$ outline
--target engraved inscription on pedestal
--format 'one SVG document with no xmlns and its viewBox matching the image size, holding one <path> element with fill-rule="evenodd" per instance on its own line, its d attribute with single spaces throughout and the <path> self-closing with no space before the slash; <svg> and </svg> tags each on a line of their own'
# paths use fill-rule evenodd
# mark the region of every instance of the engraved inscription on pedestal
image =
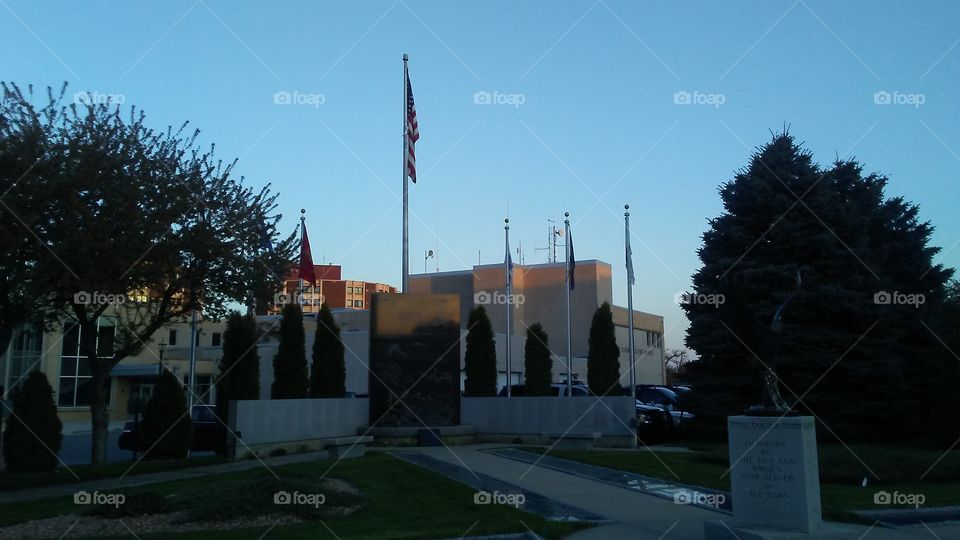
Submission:
<svg viewBox="0 0 960 540">
<path fill-rule="evenodd" d="M 800 416 L 788 417 L 735 416 L 728 419 L 730 457 L 731 461 L 731 492 L 735 526 L 739 528 L 771 529 L 801 532 L 815 532 L 821 523 L 821 509 L 814 418 Z"/>
</svg>

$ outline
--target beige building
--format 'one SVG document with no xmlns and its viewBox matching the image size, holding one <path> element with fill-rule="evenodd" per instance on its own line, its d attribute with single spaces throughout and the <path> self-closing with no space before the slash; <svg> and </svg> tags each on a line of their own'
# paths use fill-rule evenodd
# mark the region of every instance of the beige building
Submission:
<svg viewBox="0 0 960 540">
<path fill-rule="evenodd" d="M 550 348 L 555 355 L 553 374 L 556 382 L 566 380 L 566 331 L 565 262 L 531 265 L 513 264 L 513 298 L 506 298 L 504 264 L 478 265 L 469 270 L 411 275 L 409 279 L 410 292 L 457 294 L 461 299 L 461 326 L 465 332 L 470 311 L 476 305 L 484 305 L 497 338 L 499 385 L 507 384 L 504 341 L 506 333 L 506 310 L 509 303 L 512 314 L 511 381 L 515 384 L 522 382 L 525 336 L 529 326 L 540 322 L 548 336 Z M 627 309 L 613 305 L 611 265 L 597 260 L 576 261 L 575 274 L 575 287 L 571 293 L 572 372 L 575 378 L 586 381 L 586 371 L 589 329 L 595 310 L 604 302 L 611 303 L 617 342 L 621 350 L 621 379 L 625 385 L 629 383 L 629 359 Z M 663 317 L 634 309 L 636 369 L 638 383 L 660 384 L 664 383 Z"/>
</svg>

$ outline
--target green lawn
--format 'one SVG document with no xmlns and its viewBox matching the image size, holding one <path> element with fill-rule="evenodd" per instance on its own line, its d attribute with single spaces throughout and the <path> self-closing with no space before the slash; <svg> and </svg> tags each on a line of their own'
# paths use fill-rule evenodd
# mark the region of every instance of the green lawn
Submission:
<svg viewBox="0 0 960 540">
<path fill-rule="evenodd" d="M 943 451 L 911 448 L 894 448 L 871 445 L 851 446 L 852 453 L 841 445 L 824 445 L 819 450 L 821 466 L 821 501 L 825 517 L 841 520 L 857 520 L 850 511 L 859 510 L 878 509 L 873 500 L 874 494 L 880 491 L 925 495 L 925 507 L 960 505 L 960 452 L 955 451 L 942 458 Z M 641 449 L 634 451 L 550 451 L 549 456 L 562 458 L 685 484 L 726 491 L 730 489 L 726 448 L 721 446 L 711 446 L 697 452 L 660 452 Z M 860 487 L 863 477 L 870 475 L 854 454 L 864 461 L 879 478 L 870 478 L 867 488 Z M 543 453 L 546 449 L 538 447 L 522 447 L 527 451 Z M 925 476 L 923 481 L 918 479 L 939 459 L 939 464 Z"/>
<path fill-rule="evenodd" d="M 201 456 L 183 460 L 155 461 L 141 460 L 131 469 L 133 462 L 115 463 L 100 465 L 76 465 L 70 466 L 69 470 L 62 468 L 47 472 L 21 473 L 0 472 L 0 492 L 21 490 L 53 485 L 74 483 L 84 481 L 111 478 L 117 478 L 126 474 L 130 476 L 196 467 L 225 462 L 225 458 L 217 456 Z"/>
<path fill-rule="evenodd" d="M 278 526 L 273 529 L 268 537 L 302 539 L 326 538 L 389 539 L 437 538 L 458 537 L 468 532 L 472 535 L 487 535 L 525 531 L 528 527 L 545 538 L 560 538 L 587 525 L 552 522 L 508 506 L 474 504 L 474 491 L 469 487 L 379 452 L 370 452 L 366 457 L 340 461 L 328 476 L 353 482 L 361 489 L 367 500 L 367 507 L 353 515 L 326 520 L 323 524 L 315 522 Z M 267 471 L 256 470 L 224 474 L 138 487 L 126 491 L 159 493 L 174 499 L 193 496 L 215 489 L 225 492 L 248 483 L 252 475 L 268 475 Z M 0 524 L 9 524 L 76 511 L 71 499 L 60 498 L 42 501 L 0 505 Z M 273 468 L 281 477 L 302 480 L 319 479 L 334 462 L 325 460 L 316 462 L 293 464 Z M 189 538 L 220 539 L 260 538 L 267 528 L 256 528 L 227 531 L 192 532 Z M 141 535 L 145 538 L 175 537 L 169 534 Z"/>
</svg>

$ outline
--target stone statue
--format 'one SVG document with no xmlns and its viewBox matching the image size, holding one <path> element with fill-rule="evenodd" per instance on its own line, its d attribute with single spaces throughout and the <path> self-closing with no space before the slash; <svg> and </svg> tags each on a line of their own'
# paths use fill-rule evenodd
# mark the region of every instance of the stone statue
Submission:
<svg viewBox="0 0 960 540">
<path fill-rule="evenodd" d="M 763 386 L 763 402 L 748 409 L 746 413 L 752 415 L 782 415 L 793 414 L 780 394 L 776 369 L 776 361 L 777 343 L 782 330 L 781 319 L 785 308 L 801 288 L 800 270 L 796 270 L 796 286 L 777 308 L 769 326 L 760 322 L 746 303 L 740 290 L 733 281 L 725 276 L 720 278 L 721 291 L 725 297 L 719 313 L 721 319 L 736 336 L 740 340 L 750 349 L 751 353 L 759 356 Z"/>
</svg>

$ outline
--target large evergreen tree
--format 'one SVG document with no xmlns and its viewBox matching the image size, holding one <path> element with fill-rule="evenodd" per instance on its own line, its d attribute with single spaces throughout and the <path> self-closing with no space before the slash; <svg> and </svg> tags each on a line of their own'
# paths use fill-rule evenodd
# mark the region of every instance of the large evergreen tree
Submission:
<svg viewBox="0 0 960 540">
<path fill-rule="evenodd" d="M 312 354 L 312 366 L 310 382 L 310 396 L 321 398 L 341 398 L 345 396 L 345 348 L 340 336 L 340 331 L 327 304 L 323 303 L 317 318 L 317 325 Z"/>
<path fill-rule="evenodd" d="M 615 329 L 612 317 L 612 311 L 609 303 L 605 302 L 596 310 L 592 320 L 589 335 L 588 363 L 587 367 L 588 385 L 594 394 L 601 396 L 606 395 L 620 395 L 622 391 L 620 385 L 620 366 L 619 359 L 620 351 L 615 338 Z"/>
<path fill-rule="evenodd" d="M 298 303 L 288 303 L 283 307 L 279 332 L 279 347 L 273 361 L 273 383 L 271 389 L 271 399 L 296 399 L 308 397 L 308 389 L 309 381 L 305 349 L 305 336 L 303 326 L 303 313 Z"/>
<path fill-rule="evenodd" d="M 187 402 L 184 389 L 177 377 L 167 370 L 163 371 L 146 406 L 141 427 L 146 459 L 182 459 L 186 457 L 192 445 L 192 419 L 187 410 Z"/>
<path fill-rule="evenodd" d="M 223 355 L 219 363 L 219 375 L 216 382 L 216 405 L 217 415 L 225 426 L 229 426 L 229 400 L 255 400 L 260 398 L 260 360 L 257 348 L 258 337 L 255 318 L 251 315 L 245 316 L 233 311 L 228 318 L 223 338 Z M 223 440 L 219 451 L 225 451 L 226 440 Z"/>
<path fill-rule="evenodd" d="M 57 414 L 57 407 L 53 400 L 53 391 L 44 373 L 34 370 L 14 396 L 12 413 L 6 418 L 6 428 L 3 438 L 3 454 L 7 469 L 12 472 L 45 471 L 54 470 L 59 463 L 57 456 L 62 444 L 62 424 Z"/>
<path fill-rule="evenodd" d="M 525 383 L 524 396 L 551 396 L 552 370 L 553 359 L 548 344 L 548 336 L 540 323 L 536 323 L 528 328 L 525 346 Z"/>
<path fill-rule="evenodd" d="M 466 348 L 464 360 L 466 373 L 464 395 L 473 397 L 496 396 L 497 373 L 495 340 L 491 324 L 483 306 L 477 306 L 469 313 L 468 324 L 468 333 L 466 339 Z"/>
<path fill-rule="evenodd" d="M 945 282 L 953 272 L 932 263 L 938 248 L 928 247 L 932 226 L 917 219 L 918 208 L 898 198 L 884 199 L 885 178 L 876 174 L 864 175 L 860 164 L 841 160 L 822 170 L 788 133 L 780 133 L 753 155 L 749 164 L 719 189 L 725 211 L 711 222 L 699 252 L 703 266 L 693 275 L 693 299 L 722 292 L 721 282 L 740 291 L 749 308 L 763 325 L 770 325 L 776 308 L 793 288 L 797 270 L 802 276 L 803 287 L 783 313 L 776 367 L 784 399 L 799 410 L 814 413 L 822 420 L 820 433 L 845 438 L 887 434 L 897 421 L 910 419 L 917 403 L 908 403 L 917 386 L 935 375 L 925 366 L 924 357 L 935 354 L 930 336 L 921 326 L 929 307 L 943 302 Z M 761 401 L 757 350 L 721 318 L 722 308 L 694 301 L 683 306 L 690 321 L 686 343 L 700 356 L 689 368 L 690 379 L 699 392 L 690 396 L 701 423 L 725 430 L 725 418 Z M 924 295 L 924 306 L 883 304 L 883 292 Z M 908 421 L 896 427 L 909 430 Z"/>
</svg>

